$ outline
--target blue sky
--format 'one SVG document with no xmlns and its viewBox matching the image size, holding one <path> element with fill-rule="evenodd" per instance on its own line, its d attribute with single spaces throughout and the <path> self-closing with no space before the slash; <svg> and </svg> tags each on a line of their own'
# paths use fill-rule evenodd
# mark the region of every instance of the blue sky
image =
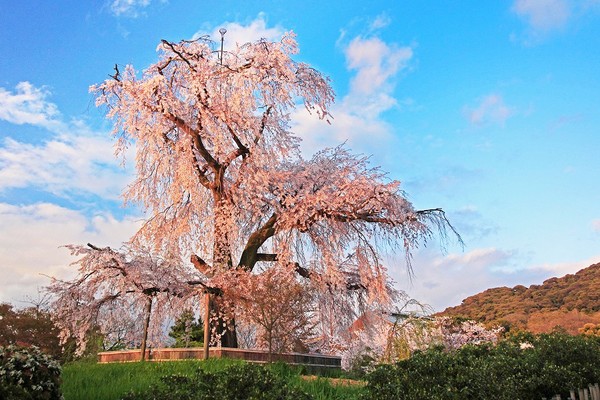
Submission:
<svg viewBox="0 0 600 400">
<path fill-rule="evenodd" d="M 552 276 L 563 276 L 600 261 L 600 134 L 600 0 L 519 0 L 488 2 L 482 7 L 473 2 L 345 1 L 243 1 L 113 0 L 36 2 L 0 0 L 0 209 L 0 300 L 19 304 L 49 282 L 45 275 L 71 276 L 70 257 L 61 245 L 73 243 L 117 246 L 134 232 L 142 217 L 137 209 L 123 207 L 118 194 L 131 178 L 131 166 L 114 158 L 109 126 L 87 88 L 107 78 L 115 64 L 132 64 L 140 71 L 156 60 L 156 48 L 161 39 L 177 41 L 227 28 L 226 45 L 261 38 L 276 39 L 289 29 L 295 31 L 301 50 L 296 59 L 308 62 L 330 77 L 337 96 L 331 127 L 298 112 L 294 117 L 294 130 L 302 137 L 304 154 L 344 142 L 355 152 L 367 154 L 394 179 L 398 179 L 417 208 L 443 207 L 466 241 L 464 249 L 452 241 L 443 249 L 434 241 L 414 254 L 414 279 L 408 280 L 402 255 L 389 258 L 389 267 L 400 288 L 439 311 L 489 287 L 537 284 Z"/>
</svg>

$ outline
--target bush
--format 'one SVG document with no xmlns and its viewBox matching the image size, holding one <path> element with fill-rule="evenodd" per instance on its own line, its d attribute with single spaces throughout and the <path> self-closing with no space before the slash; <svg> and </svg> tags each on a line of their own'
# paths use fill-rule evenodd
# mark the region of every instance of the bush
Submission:
<svg viewBox="0 0 600 400">
<path fill-rule="evenodd" d="M 61 378 L 60 379 L 61 369 L 59 363 L 40 351 L 37 347 L 24 348 L 12 345 L 5 347 L 0 347 L 0 399 L 15 399 L 48 400 L 63 399 L 60 388 Z"/>
<path fill-rule="evenodd" d="M 600 339 L 580 336 L 572 336 L 562 333 L 535 335 L 530 334 L 516 336 L 501 342 L 497 346 L 487 345 L 474 346 L 470 345 L 454 351 L 446 351 L 442 348 L 434 348 L 416 353 L 411 358 L 392 365 L 380 366 L 368 376 L 365 398 L 380 399 L 396 399 L 419 400 L 428 398 L 444 400 L 463 399 L 522 399 L 549 398 L 557 394 L 568 396 L 570 390 L 600 381 Z"/>
<path fill-rule="evenodd" d="M 123 399 L 127 400 L 168 400 L 172 399 L 185 400 L 207 400 L 212 399 L 235 400 L 256 400 L 260 399 L 269 400 L 311 400 L 310 396 L 299 389 L 291 386 L 282 378 L 276 375 L 269 369 L 251 364 L 231 365 L 223 371 L 206 372 L 201 369 L 197 369 L 194 376 L 190 377 L 182 375 L 172 375 L 161 378 L 162 384 L 153 387 L 148 391 L 137 393 L 131 393 Z"/>
</svg>

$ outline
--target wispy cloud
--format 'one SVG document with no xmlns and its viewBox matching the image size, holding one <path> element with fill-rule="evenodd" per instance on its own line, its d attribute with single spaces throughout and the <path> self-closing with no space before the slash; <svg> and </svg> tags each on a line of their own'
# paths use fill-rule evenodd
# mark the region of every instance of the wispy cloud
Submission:
<svg viewBox="0 0 600 400">
<path fill-rule="evenodd" d="M 520 41 L 526 45 L 533 45 L 539 43 L 553 33 L 567 30 L 572 25 L 583 16 L 600 10 L 600 1 L 596 0 L 515 0 L 512 5 L 511 11 L 525 22 L 526 30 L 521 34 L 512 34 L 511 39 Z"/>
<path fill-rule="evenodd" d="M 517 14 L 520 18 L 524 19 L 533 31 L 538 32 L 547 32 L 553 30 L 563 28 L 567 23 L 572 13 L 570 1 L 562 0 L 516 0 L 513 4 L 512 11 Z"/>
<path fill-rule="evenodd" d="M 115 16 L 119 17 L 124 16 L 122 17 L 136 18 L 143 14 L 143 10 L 151 4 L 151 0 L 113 0 L 109 5 L 110 10 Z"/>
<path fill-rule="evenodd" d="M 0 245 L 0 253 L 2 257 L 0 268 L 3 275 L 3 282 L 0 288 L 0 301 L 21 301 L 29 297 L 36 298 L 37 288 L 50 284 L 49 279 L 43 275 L 55 276 L 59 278 L 71 278 L 75 271 L 68 265 L 74 261 L 66 249 L 60 251 L 59 247 L 68 244 L 84 244 L 88 242 L 101 246 L 118 247 L 132 235 L 139 226 L 140 222 L 130 218 L 119 220 L 106 213 L 87 218 L 79 212 L 48 203 L 40 203 L 29 205 L 16 205 L 0 203 Z"/>
<path fill-rule="evenodd" d="M 19 82 L 13 91 L 0 87 L 0 119 L 10 123 L 19 125 L 28 124 L 42 127 L 54 131 L 64 126 L 58 119 L 59 113 L 57 106 L 46 100 L 51 93 L 45 88 L 37 88 L 29 82 Z"/>
<path fill-rule="evenodd" d="M 411 47 L 401 47 L 394 45 L 389 45 L 379 38 L 375 37 L 369 38 L 355 37 L 348 45 L 345 50 L 346 62 L 348 70 L 355 71 L 355 75 L 351 81 L 351 85 L 352 95 L 372 95 L 381 91 L 390 92 L 392 87 L 388 86 L 390 78 L 394 77 L 401 69 L 405 67 L 414 54 Z"/>
<path fill-rule="evenodd" d="M 371 23 L 369 27 L 371 31 L 373 31 L 381 29 L 386 27 L 391 24 L 392 21 L 390 17 L 386 13 L 382 13 L 377 16 Z"/>
<path fill-rule="evenodd" d="M 541 271 L 545 273 L 548 277 L 554 276 L 559 277 L 563 276 L 567 274 L 573 274 L 593 264 L 600 262 L 600 254 L 597 255 L 584 260 L 567 262 L 555 263 L 547 263 L 533 266 L 529 267 L 530 270 L 537 271 Z"/>
<path fill-rule="evenodd" d="M 35 188 L 58 196 L 67 197 L 74 194 L 85 195 L 95 195 L 108 199 L 116 200 L 130 178 L 130 172 L 119 166 L 113 154 L 113 144 L 108 136 L 91 136 L 62 135 L 38 144 L 32 144 L 18 141 L 11 138 L 5 138 L 0 145 L 0 192 L 12 188 Z"/>
<path fill-rule="evenodd" d="M 416 253 L 413 260 L 414 278 L 410 281 L 407 274 L 403 272 L 401 268 L 391 268 L 392 275 L 398 284 L 399 288 L 418 300 L 431 305 L 437 311 L 441 311 L 450 306 L 459 305 L 465 298 L 495 287 L 540 284 L 551 277 L 561 277 L 567 274 L 573 274 L 580 270 L 600 261 L 600 254 L 596 257 L 572 262 L 532 265 L 529 261 L 527 256 L 516 250 L 508 250 L 495 247 L 476 248 L 463 253 L 454 253 L 442 255 L 435 249 L 424 249 Z"/>
<path fill-rule="evenodd" d="M 504 99 L 499 94 L 490 94 L 478 100 L 475 106 L 467 106 L 463 107 L 463 111 L 469 122 L 473 125 L 480 126 L 490 124 L 495 124 L 504 125 L 507 119 L 514 114 L 514 110 L 505 104 Z"/>
<path fill-rule="evenodd" d="M 600 233 L 600 219 L 595 219 L 597 220 L 593 220 L 591 224 L 592 226 L 593 231 L 596 232 Z"/>
</svg>

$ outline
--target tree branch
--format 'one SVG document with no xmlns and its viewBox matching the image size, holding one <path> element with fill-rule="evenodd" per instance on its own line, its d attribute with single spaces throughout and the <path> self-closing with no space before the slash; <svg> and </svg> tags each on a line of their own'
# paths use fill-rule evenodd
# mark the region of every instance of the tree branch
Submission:
<svg viewBox="0 0 600 400">
<path fill-rule="evenodd" d="M 190 260 L 196 269 L 203 274 L 207 276 L 208 276 L 211 268 L 211 266 L 205 262 L 205 261 L 195 254 L 190 255 Z"/>
<path fill-rule="evenodd" d="M 271 217 L 265 222 L 265 224 L 252 234 L 250 236 L 240 258 L 238 265 L 246 270 L 251 271 L 258 260 L 257 255 L 258 250 L 265 242 L 268 239 L 275 234 L 275 230 L 274 226 L 278 218 L 277 214 L 273 213 Z"/>
</svg>

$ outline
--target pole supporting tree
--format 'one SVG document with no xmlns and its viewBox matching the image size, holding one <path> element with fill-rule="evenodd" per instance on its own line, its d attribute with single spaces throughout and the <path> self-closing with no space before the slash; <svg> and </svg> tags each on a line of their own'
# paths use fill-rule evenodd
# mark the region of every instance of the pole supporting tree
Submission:
<svg viewBox="0 0 600 400">
<path fill-rule="evenodd" d="M 205 290 L 204 295 L 204 317 L 203 321 L 204 325 L 204 331 L 203 352 L 204 358 L 206 361 L 209 357 L 210 335 L 210 313 L 211 305 L 210 292 Z"/>
<path fill-rule="evenodd" d="M 148 330 L 150 322 L 151 317 L 152 305 L 152 301 L 153 301 L 152 297 L 148 296 L 147 300 L 145 318 L 144 322 L 142 339 L 141 346 L 141 355 L 140 360 L 145 362 L 146 358 L 146 351 L 148 334 Z"/>
</svg>

